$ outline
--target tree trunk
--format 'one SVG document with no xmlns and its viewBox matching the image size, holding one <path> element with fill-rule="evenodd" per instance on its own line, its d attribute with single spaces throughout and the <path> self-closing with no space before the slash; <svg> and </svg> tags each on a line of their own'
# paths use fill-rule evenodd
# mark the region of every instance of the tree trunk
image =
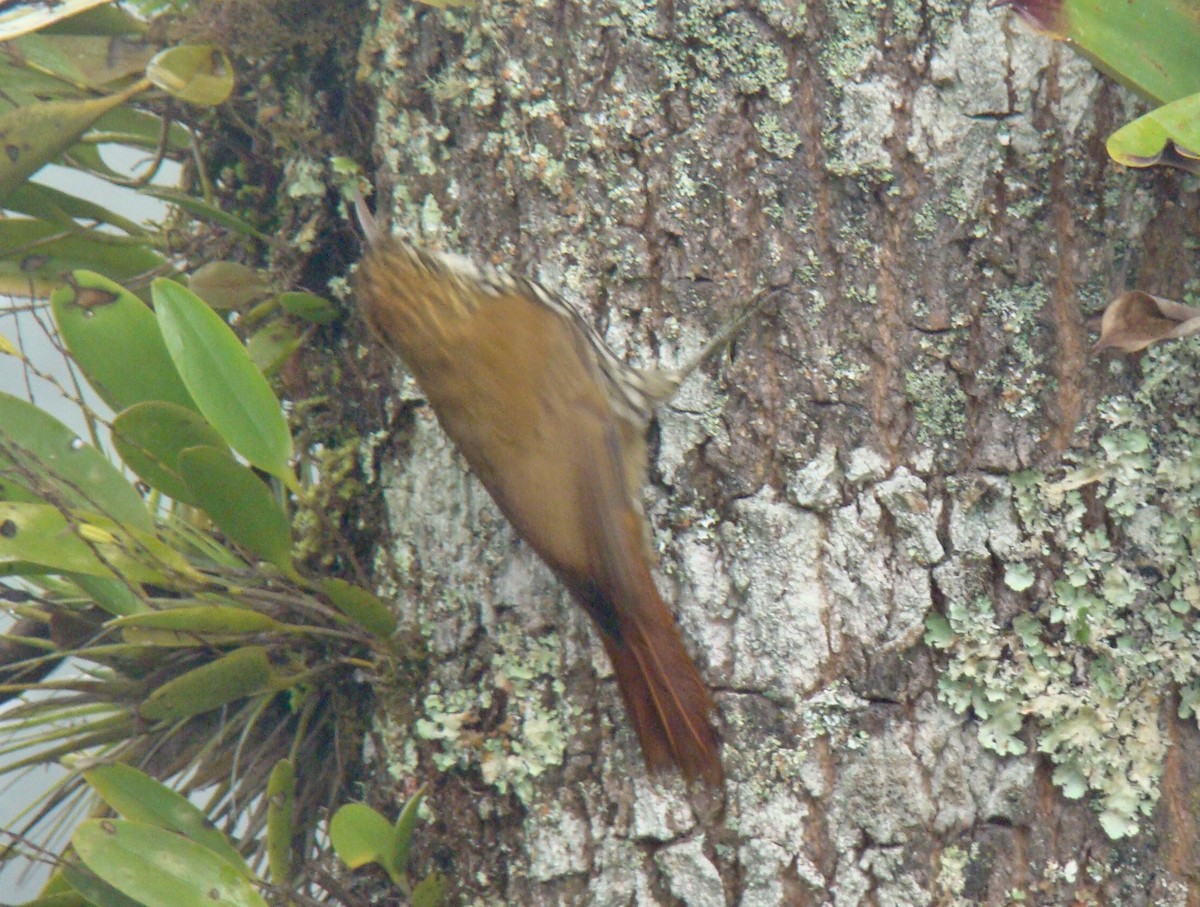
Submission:
<svg viewBox="0 0 1200 907">
<path fill-rule="evenodd" d="M 1174 176 L 1122 170 L 1105 157 L 1103 139 L 1134 110 L 1130 99 L 1081 60 L 985 5 L 734 2 L 489 4 L 457 10 L 385 3 L 365 52 L 379 95 L 380 220 L 418 242 L 531 274 L 583 310 L 618 353 L 637 365 L 682 364 L 758 288 L 781 290 L 724 355 L 700 368 L 657 419 L 645 498 L 661 560 L 658 578 L 717 701 L 728 784 L 715 792 L 647 778 L 600 645 L 582 612 L 510 528 L 398 369 L 393 423 L 378 457 L 392 536 L 379 565 L 432 652 L 427 677 L 383 707 L 384 764 L 396 776 L 430 781 L 435 821 L 418 836 L 465 903 L 762 905 L 1037 904 L 1200 904 L 1193 794 L 1200 740 L 1187 711 L 1198 658 L 1189 608 L 1200 600 L 1191 554 L 1194 460 L 1195 355 L 1187 341 L 1135 360 L 1091 356 L 1087 323 L 1125 285 L 1178 299 L 1198 272 L 1182 238 L 1198 231 L 1197 203 Z"/>
</svg>

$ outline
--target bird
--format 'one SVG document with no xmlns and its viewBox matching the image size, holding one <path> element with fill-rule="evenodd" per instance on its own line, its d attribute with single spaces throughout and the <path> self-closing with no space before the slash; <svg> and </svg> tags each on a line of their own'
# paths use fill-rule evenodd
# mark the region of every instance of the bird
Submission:
<svg viewBox="0 0 1200 907">
<path fill-rule="evenodd" d="M 677 770 L 689 783 L 698 779 L 713 787 L 724 783 L 712 696 L 685 646 L 679 627 L 652 576 L 648 524 L 640 499 L 648 468 L 646 433 L 655 405 L 671 397 L 689 370 L 735 331 L 747 313 L 711 341 L 692 365 L 675 371 L 639 370 L 619 360 L 578 311 L 538 283 L 457 255 L 427 251 L 379 229 L 360 194 L 354 201 L 367 246 L 356 274 L 357 304 L 373 332 L 408 367 L 442 427 L 521 538 L 537 553 L 591 618 L 612 665 L 617 684 L 650 773 Z"/>
</svg>

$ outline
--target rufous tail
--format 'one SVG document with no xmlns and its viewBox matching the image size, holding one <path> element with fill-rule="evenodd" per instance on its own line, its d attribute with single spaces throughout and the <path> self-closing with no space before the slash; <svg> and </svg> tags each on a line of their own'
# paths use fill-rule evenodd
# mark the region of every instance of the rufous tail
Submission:
<svg viewBox="0 0 1200 907">
<path fill-rule="evenodd" d="M 612 663 L 620 691 L 642 747 L 646 763 L 652 771 L 676 766 L 687 780 L 701 779 L 716 787 L 724 781 L 716 732 L 710 719 L 714 704 L 706 686 L 684 646 L 679 628 L 655 584 L 648 562 L 644 517 L 630 499 L 621 464 L 621 448 L 614 427 L 606 435 L 607 446 L 581 445 L 578 456 L 588 480 L 582 484 L 582 508 L 596 520 L 591 540 L 594 547 L 587 581 L 566 579 L 594 619 Z"/>
<path fill-rule="evenodd" d="M 604 632 L 600 634 L 613 665 L 619 689 L 640 742 L 646 764 L 651 771 L 665 770 L 674 765 L 688 781 L 701 779 L 713 786 L 720 786 L 723 780 L 716 733 L 711 722 L 713 703 L 705 683 L 684 647 L 679 631 L 665 604 L 651 585 L 656 601 L 652 607 L 642 606 L 637 617 L 624 613 L 619 638 Z"/>
</svg>

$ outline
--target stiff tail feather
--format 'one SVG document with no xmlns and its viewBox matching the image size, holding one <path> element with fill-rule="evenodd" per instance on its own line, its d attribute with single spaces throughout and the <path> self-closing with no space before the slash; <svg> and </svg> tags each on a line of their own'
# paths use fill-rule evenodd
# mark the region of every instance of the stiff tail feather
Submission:
<svg viewBox="0 0 1200 907">
<path fill-rule="evenodd" d="M 609 426 L 602 445 L 581 446 L 577 455 L 585 467 L 581 492 L 585 510 L 596 520 L 596 531 L 592 534 L 594 594 L 576 594 L 588 605 L 616 674 L 618 686 L 641 745 L 648 768 L 653 771 L 677 767 L 687 780 L 701 779 L 716 787 L 724 782 L 717 737 L 711 718 L 714 705 L 709 691 L 684 646 L 680 631 L 649 570 L 642 512 L 632 502 L 622 466 L 621 451 L 615 426 Z"/>
<path fill-rule="evenodd" d="M 635 616 L 624 614 L 619 638 L 604 632 L 600 634 L 614 669 L 619 689 L 638 737 L 647 766 L 652 771 L 666 770 L 675 765 L 688 781 L 702 779 L 714 787 L 723 783 L 723 772 L 718 753 L 718 740 L 710 718 L 713 705 L 708 689 L 684 647 L 680 634 L 665 604 L 651 585 L 655 612 L 660 609 L 665 620 L 650 618 L 653 627 L 642 626 Z M 642 607 L 638 617 L 645 617 L 649 609 Z"/>
</svg>

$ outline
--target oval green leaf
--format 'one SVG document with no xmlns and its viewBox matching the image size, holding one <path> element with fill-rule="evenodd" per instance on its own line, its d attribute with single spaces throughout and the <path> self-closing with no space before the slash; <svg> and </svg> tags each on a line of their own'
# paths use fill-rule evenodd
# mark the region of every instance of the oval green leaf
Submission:
<svg viewBox="0 0 1200 907">
<path fill-rule="evenodd" d="M 297 291 L 280 294 L 278 298 L 279 303 L 284 310 L 290 314 L 316 324 L 328 324 L 338 319 L 339 313 L 336 307 L 329 301 L 319 296 L 310 293 Z"/>
<path fill-rule="evenodd" d="M 291 530 L 287 517 L 267 485 L 254 473 L 223 450 L 204 446 L 185 449 L 179 455 L 179 468 L 193 499 L 212 519 L 227 537 L 286 572 L 291 572 Z"/>
<path fill-rule="evenodd" d="M 268 616 L 246 608 L 217 605 L 198 605 L 146 612 L 112 621 L 108 626 L 121 628 L 132 627 L 169 630 L 197 634 L 223 633 L 232 634 L 245 634 L 282 631 L 285 625 Z"/>
<path fill-rule="evenodd" d="M 51 295 L 50 303 L 56 324 L 67 348 L 101 398 L 116 412 L 141 402 L 155 400 L 194 410 L 196 406 L 179 376 L 165 345 L 154 314 L 145 303 L 117 283 L 92 271 L 78 270 L 71 274 L 66 285 L 58 287 Z"/>
<path fill-rule="evenodd" d="M 1200 94 L 1193 94 L 1160 107 L 1134 120 L 1112 134 L 1107 141 L 1107 149 L 1111 157 L 1117 162 L 1130 167 L 1144 167 L 1159 163 L 1166 163 L 1200 173 Z"/>
<path fill-rule="evenodd" d="M 190 275 L 187 286 L 217 311 L 239 309 L 266 294 L 268 287 L 267 281 L 256 270 L 238 262 L 228 261 L 213 261 L 203 265 Z"/>
<path fill-rule="evenodd" d="M 256 367 L 266 376 L 273 376 L 303 343 L 306 335 L 298 332 L 296 328 L 282 320 L 277 319 L 270 322 L 252 335 L 247 342 L 247 349 Z"/>
<path fill-rule="evenodd" d="M 184 674 L 164 684 L 155 690 L 140 707 L 140 713 L 145 719 L 175 721 L 215 709 L 237 700 L 273 691 L 276 687 L 276 679 L 265 650 L 257 646 L 249 646 L 234 651 L 216 660 Z"/>
<path fill-rule="evenodd" d="M 152 283 L 152 294 L 160 328 L 169 353 L 184 383 L 202 413 L 232 447 L 254 465 L 294 486 L 295 480 L 288 467 L 292 451 L 292 440 L 279 403 L 266 380 L 253 363 L 245 348 L 222 318 L 192 292 L 174 281 L 159 278 Z"/>
<path fill-rule="evenodd" d="M 395 615 L 381 599 L 366 589 L 341 579 L 332 577 L 324 579 L 321 583 L 322 590 L 331 603 L 344 615 L 356 624 L 382 640 L 390 639 L 397 627 L 397 619 Z"/>
<path fill-rule="evenodd" d="M 146 76 L 153 84 L 185 102 L 202 106 L 215 106 L 225 101 L 232 92 L 234 84 L 233 67 L 228 57 L 222 50 L 211 45 L 184 45 L 165 50 L 156 55 L 146 67 Z"/>
<path fill-rule="evenodd" d="M 93 766 L 83 772 L 85 778 L 107 804 L 124 818 L 174 831 L 202 845 L 228 862 L 244 874 L 249 874 L 245 861 L 221 831 L 210 824 L 204 813 L 183 796 L 132 766 L 118 763 Z"/>
<path fill-rule="evenodd" d="M 175 500 L 194 506 L 201 506 L 187 485 L 180 471 L 179 454 L 187 448 L 202 446 L 224 449 L 224 441 L 220 434 L 195 411 L 172 403 L 150 401 L 137 404 L 122 412 L 115 418 L 112 428 L 113 443 L 125 464 L 145 482 Z"/>
<path fill-rule="evenodd" d="M 0 391 L 0 465 L 11 479 L 42 500 L 54 499 L 64 505 L 102 514 L 118 522 L 146 531 L 153 530 L 153 518 L 139 494 L 125 477 L 100 451 L 85 442 L 63 424 L 31 403 Z"/>
<path fill-rule="evenodd" d="M 266 903 L 246 875 L 204 846 L 180 835 L 149 824 L 122 819 L 93 819 L 82 822 L 72 836 L 73 847 L 88 868 L 110 885 L 148 907 L 213 907 L 216 903 L 228 907 L 266 907 Z"/>
<path fill-rule="evenodd" d="M 339 808 L 330 822 L 329 830 L 330 840 L 339 858 L 352 870 L 372 862 L 379 862 L 389 850 L 393 835 L 392 825 L 385 817 L 365 804 L 351 803 Z"/>
<path fill-rule="evenodd" d="M 292 842 L 296 832 L 294 815 L 295 799 L 295 771 L 291 760 L 282 759 L 274 766 L 268 781 L 267 853 L 271 880 L 275 885 L 285 888 L 291 885 L 292 871 Z"/>
</svg>

